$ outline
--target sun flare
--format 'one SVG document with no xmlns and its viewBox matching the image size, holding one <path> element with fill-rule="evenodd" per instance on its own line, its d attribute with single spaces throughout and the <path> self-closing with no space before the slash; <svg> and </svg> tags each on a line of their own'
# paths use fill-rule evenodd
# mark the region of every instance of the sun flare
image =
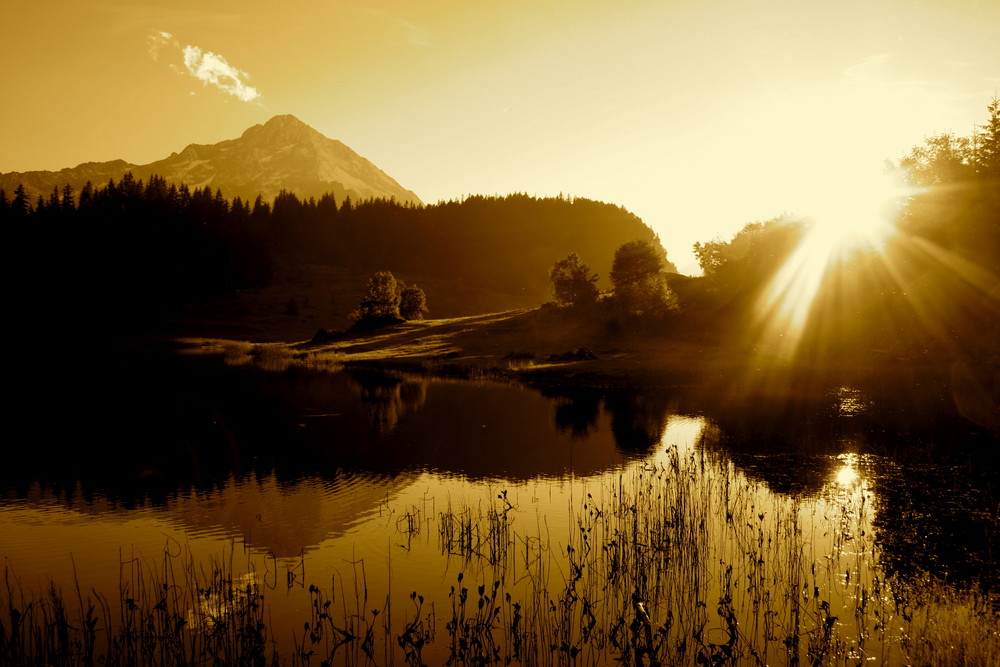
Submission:
<svg viewBox="0 0 1000 667">
<path fill-rule="evenodd" d="M 805 212 L 813 222 L 811 233 L 814 244 L 821 253 L 824 249 L 829 252 L 849 250 L 864 247 L 880 249 L 895 230 L 895 221 L 910 192 L 895 174 L 878 174 L 864 178 L 843 179 L 838 183 L 826 183 L 821 194 L 808 204 Z"/>
<path fill-rule="evenodd" d="M 915 194 L 896 173 L 858 174 L 853 177 L 817 179 L 816 190 L 805 193 L 800 213 L 809 220 L 808 230 L 766 289 L 757 305 L 758 319 L 765 323 L 766 335 L 776 345 L 780 356 L 787 357 L 794 355 L 814 301 L 827 275 L 836 265 L 851 262 L 858 252 L 880 252 L 896 230 L 896 221 L 911 194 Z M 853 173 L 844 168 L 843 173 Z"/>
</svg>

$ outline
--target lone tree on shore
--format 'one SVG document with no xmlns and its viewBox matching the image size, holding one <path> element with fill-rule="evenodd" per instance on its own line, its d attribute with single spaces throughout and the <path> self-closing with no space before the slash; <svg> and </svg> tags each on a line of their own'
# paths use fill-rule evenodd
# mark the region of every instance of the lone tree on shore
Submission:
<svg viewBox="0 0 1000 667">
<path fill-rule="evenodd" d="M 421 319 L 429 312 L 426 301 L 426 296 L 423 290 L 415 285 L 407 285 L 402 281 L 397 281 L 397 287 L 399 291 L 399 313 L 401 317 L 408 320 Z"/>
<path fill-rule="evenodd" d="M 581 306 L 595 303 L 598 296 L 598 289 L 596 285 L 598 277 L 587 264 L 583 263 L 576 253 L 572 253 L 565 258 L 556 262 L 551 268 L 549 274 L 553 296 L 560 305 L 573 306 Z"/>
<path fill-rule="evenodd" d="M 402 281 L 398 281 L 390 271 L 378 271 L 368 280 L 367 291 L 351 315 L 356 323 L 356 327 L 367 328 L 397 323 L 409 319 L 421 319 L 428 310 L 424 291 L 415 285 L 407 285 Z"/>
<path fill-rule="evenodd" d="M 378 271 L 369 278 L 366 292 L 359 303 L 357 308 L 352 314 L 352 318 L 360 325 L 371 325 L 387 324 L 401 319 L 399 310 L 400 298 L 396 279 L 390 271 Z"/>
<path fill-rule="evenodd" d="M 663 269 L 663 255 L 657 252 L 651 244 L 643 240 L 636 240 L 622 245 L 616 250 L 610 275 L 614 289 L 614 302 L 627 315 L 654 319 L 661 318 L 678 309 L 676 296 L 668 285 Z"/>
</svg>

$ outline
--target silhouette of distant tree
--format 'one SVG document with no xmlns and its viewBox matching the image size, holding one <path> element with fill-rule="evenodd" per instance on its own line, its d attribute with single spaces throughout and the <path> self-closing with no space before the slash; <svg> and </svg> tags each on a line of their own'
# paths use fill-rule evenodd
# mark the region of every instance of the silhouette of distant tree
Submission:
<svg viewBox="0 0 1000 667">
<path fill-rule="evenodd" d="M 45 207 L 53 211 L 61 209 L 62 204 L 60 196 L 60 191 L 58 186 L 54 186 L 52 193 L 51 192 Z"/>
<path fill-rule="evenodd" d="M 378 271 L 368 280 L 367 289 L 356 309 L 351 315 L 355 322 L 356 328 L 369 328 L 391 324 L 410 319 L 421 319 L 428 311 L 425 294 L 422 289 L 399 280 L 389 271 Z"/>
<path fill-rule="evenodd" d="M 93 204 L 94 192 L 94 187 L 91 181 L 88 180 L 81 189 L 78 201 L 78 209 L 82 210 L 88 208 Z"/>
<path fill-rule="evenodd" d="M 678 309 L 677 298 L 669 286 L 662 270 L 663 258 L 648 241 L 637 240 L 623 244 L 616 250 L 611 271 L 611 277 L 614 288 L 614 301 L 619 310 L 628 316 L 655 319 L 661 318 Z"/>
<path fill-rule="evenodd" d="M 592 271 L 588 265 L 584 263 L 576 253 L 571 253 L 565 258 L 556 262 L 549 271 L 549 277 L 553 295 L 559 304 L 570 306 L 581 306 L 595 303 L 599 292 L 597 286 L 598 275 Z"/>
<path fill-rule="evenodd" d="M 663 259 L 648 241 L 636 240 L 623 244 L 616 250 L 610 275 L 613 286 L 617 289 L 627 284 L 640 282 L 652 275 L 659 273 L 663 266 Z"/>
<path fill-rule="evenodd" d="M 400 293 L 399 313 L 401 317 L 408 320 L 421 319 L 429 312 L 427 305 L 426 296 L 423 290 L 419 287 L 415 285 L 407 285 L 401 281 L 397 281 Z"/>
<path fill-rule="evenodd" d="M 352 317 L 359 325 L 366 326 L 389 323 L 400 319 L 400 295 L 395 277 L 388 271 L 378 271 L 368 280 L 367 289 Z"/>
<path fill-rule="evenodd" d="M 995 96 L 987 107 L 989 115 L 987 122 L 979 126 L 981 133 L 976 136 L 976 160 L 980 173 L 989 178 L 996 179 L 1000 178 L 1000 97 Z"/>
<path fill-rule="evenodd" d="M 31 210 L 31 206 L 23 184 L 19 184 L 15 190 L 14 195 L 11 201 L 10 212 L 14 218 L 22 218 L 28 215 Z"/>
<path fill-rule="evenodd" d="M 909 153 L 900 160 L 899 166 L 913 182 L 926 187 L 948 184 L 962 184 L 969 185 L 977 181 L 1000 179 L 1000 97 L 994 97 L 987 107 L 989 116 L 984 124 L 979 125 L 972 137 L 962 137 L 949 133 L 936 134 L 929 137 L 921 144 L 914 146 Z"/>
<path fill-rule="evenodd" d="M 67 183 L 62 190 L 61 209 L 64 214 L 68 214 L 75 210 L 74 191 L 73 186 Z"/>
<path fill-rule="evenodd" d="M 758 291 L 782 265 L 789 254 L 805 233 L 805 223 L 796 219 L 780 217 L 764 222 L 748 223 L 729 242 L 718 239 L 694 244 L 694 251 L 706 279 L 723 297 L 747 298 Z"/>
</svg>

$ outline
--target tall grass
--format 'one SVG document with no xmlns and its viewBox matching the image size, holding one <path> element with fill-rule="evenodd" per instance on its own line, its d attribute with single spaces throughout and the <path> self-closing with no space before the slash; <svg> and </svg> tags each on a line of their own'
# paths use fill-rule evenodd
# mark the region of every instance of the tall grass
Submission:
<svg viewBox="0 0 1000 667">
<path fill-rule="evenodd" d="M 0 665 L 186 665 L 205 664 L 228 665 L 262 665 L 278 662 L 270 640 L 263 594 L 254 572 L 236 575 L 231 554 L 228 560 L 198 564 L 188 552 L 172 555 L 166 551 L 162 560 L 153 564 L 136 557 L 121 561 L 119 589 L 111 600 L 103 591 L 84 592 L 78 583 L 69 594 L 53 585 L 42 595 L 25 589 L 9 567 L 5 568 L 0 615 Z"/>
<path fill-rule="evenodd" d="M 747 479 L 730 463 L 706 451 L 687 455 L 671 448 L 659 459 L 586 491 L 574 503 L 568 528 L 550 529 L 544 516 L 534 515 L 504 491 L 472 504 L 421 504 L 399 509 L 394 526 L 407 550 L 415 540 L 436 538 L 443 571 L 451 573 L 443 591 L 395 591 L 383 581 L 384 598 L 372 599 L 364 559 L 351 560 L 349 572 L 325 585 L 309 584 L 303 619 L 271 619 L 264 588 L 251 567 L 236 568 L 231 557 L 202 567 L 189 557 L 165 555 L 155 566 L 133 558 L 122 562 L 120 591 L 110 598 L 98 591 L 26 591 L 9 569 L 5 572 L 0 614 L 0 663 L 7 665 L 176 665 L 311 664 L 736 665 L 1000 665 L 1000 620 L 989 598 L 974 586 L 958 589 L 929 574 L 909 579 L 886 576 L 874 538 L 871 493 L 862 483 L 837 487 L 821 500 L 779 497 Z"/>
</svg>

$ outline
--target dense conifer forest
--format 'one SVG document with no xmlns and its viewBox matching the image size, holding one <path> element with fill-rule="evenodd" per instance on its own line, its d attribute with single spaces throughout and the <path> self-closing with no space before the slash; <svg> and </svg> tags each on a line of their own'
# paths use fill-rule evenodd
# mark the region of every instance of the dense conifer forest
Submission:
<svg viewBox="0 0 1000 667">
<path fill-rule="evenodd" d="M 0 189 L 0 222 L 8 231 L 8 267 L 19 286 L 12 296 L 24 313 L 54 307 L 57 322 L 88 321 L 92 326 L 160 316 L 179 304 L 197 302 L 270 283 L 279 263 L 333 265 L 365 277 L 381 270 L 495 294 L 502 305 L 505 295 L 536 304 L 549 299 L 547 273 L 553 262 L 572 251 L 587 259 L 603 276 L 609 272 L 614 247 L 638 239 L 650 242 L 667 259 L 656 236 L 640 219 L 620 207 L 581 198 L 538 198 L 518 194 L 501 197 L 475 196 L 428 206 L 401 204 L 392 200 L 336 201 L 332 195 L 303 200 L 293 193 L 281 192 L 273 202 L 228 199 L 218 190 L 188 188 L 155 176 L 144 182 L 129 175 L 98 188 L 89 183 L 77 194 L 68 184 L 32 201 L 21 186 L 9 194 Z"/>
</svg>

